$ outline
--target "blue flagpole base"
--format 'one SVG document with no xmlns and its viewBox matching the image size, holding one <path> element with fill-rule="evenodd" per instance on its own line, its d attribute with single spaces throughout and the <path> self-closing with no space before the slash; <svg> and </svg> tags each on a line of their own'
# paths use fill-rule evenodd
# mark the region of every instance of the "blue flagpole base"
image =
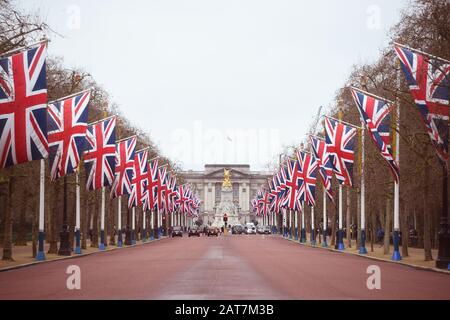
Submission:
<svg viewBox="0 0 450 320">
<path fill-rule="evenodd" d="M 312 240 L 310 244 L 312 245 L 310 246 L 316 246 L 316 241 L 314 240 L 313 241 Z"/>
<path fill-rule="evenodd" d="M 136 240 L 132 240 L 131 244 L 134 245 L 136 244 Z"/>
<path fill-rule="evenodd" d="M 81 247 L 77 246 L 76 245 L 74 252 L 76 254 L 82 254 L 82 252 Z"/>
<path fill-rule="evenodd" d="M 339 229 L 338 232 L 338 244 L 337 249 L 341 251 L 345 250 L 345 247 L 343 241 L 344 231 L 341 229 Z"/>
<path fill-rule="evenodd" d="M 299 239 L 298 232 L 298 228 L 295 228 L 295 240 L 297 241 Z"/>
<path fill-rule="evenodd" d="M 393 253 L 391 260 L 392 258 L 392 261 L 398 261 L 402 260 L 402 259 L 401 255 L 399 251 L 395 251 L 395 249 Z"/>
<path fill-rule="evenodd" d="M 450 272 L 450 264 L 449 262 L 448 269 Z"/>
<path fill-rule="evenodd" d="M 343 243 L 339 243 L 338 246 L 338 250 L 342 251 L 345 250 L 345 247 Z"/>
<path fill-rule="evenodd" d="M 123 246 L 123 242 L 122 241 L 118 241 L 117 243 L 117 247 L 122 247 Z"/>
<path fill-rule="evenodd" d="M 393 243 L 394 249 L 392 257 L 392 261 L 398 261 L 402 260 L 399 250 L 399 243 L 400 241 L 399 232 L 398 230 L 394 230 L 393 235 Z"/>
<path fill-rule="evenodd" d="M 303 243 L 306 243 L 306 229 L 302 228 L 304 229 L 301 229 L 301 241 L 299 242 Z"/>
<path fill-rule="evenodd" d="M 46 259 L 44 251 L 38 251 L 36 257 L 36 261 L 45 261 Z"/>
<path fill-rule="evenodd" d="M 106 250 L 106 245 L 105 247 L 104 243 L 100 243 L 99 246 L 99 250 L 103 251 Z"/>
<path fill-rule="evenodd" d="M 359 249 L 359 254 L 367 254 L 368 252 L 365 246 L 361 246 Z"/>
<path fill-rule="evenodd" d="M 43 231 L 39 231 L 38 238 L 38 251 L 36 257 L 36 261 L 45 261 L 46 259 L 44 251 L 44 248 L 45 234 Z"/>
<path fill-rule="evenodd" d="M 104 230 L 101 230 L 100 233 L 100 239 L 99 250 L 104 251 L 106 249 L 105 242 L 105 235 Z"/>
<path fill-rule="evenodd" d="M 326 241 L 323 241 L 321 246 L 324 247 L 328 247 L 328 245 Z"/>
<path fill-rule="evenodd" d="M 147 242 L 147 239 L 146 238 L 142 238 L 141 240 L 143 243 Z"/>
</svg>

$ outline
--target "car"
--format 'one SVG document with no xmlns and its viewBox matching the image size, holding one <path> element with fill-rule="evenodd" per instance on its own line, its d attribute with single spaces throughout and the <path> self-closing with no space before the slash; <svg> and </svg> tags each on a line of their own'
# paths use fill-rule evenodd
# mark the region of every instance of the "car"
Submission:
<svg viewBox="0 0 450 320">
<path fill-rule="evenodd" d="M 207 234 L 208 238 L 210 236 L 217 236 L 218 238 L 219 234 L 219 229 L 215 227 L 208 227 Z"/>
<path fill-rule="evenodd" d="M 256 234 L 256 228 L 254 224 L 255 223 L 247 223 L 245 227 L 245 233 L 248 234 Z"/>
<path fill-rule="evenodd" d="M 264 226 L 263 230 L 263 234 L 271 234 L 271 227 L 267 225 L 265 226 Z"/>
<path fill-rule="evenodd" d="M 177 237 L 175 236 L 183 237 L 183 232 L 181 227 L 180 226 L 176 226 L 172 228 L 172 234 L 171 232 L 172 237 Z"/>
<path fill-rule="evenodd" d="M 188 234 L 188 237 L 195 236 L 200 237 L 200 230 L 196 227 L 191 227 Z"/>
<path fill-rule="evenodd" d="M 241 225 L 236 225 L 234 226 L 233 226 L 231 230 L 232 232 L 232 234 L 242 234 L 244 231 L 244 227 Z"/>
</svg>

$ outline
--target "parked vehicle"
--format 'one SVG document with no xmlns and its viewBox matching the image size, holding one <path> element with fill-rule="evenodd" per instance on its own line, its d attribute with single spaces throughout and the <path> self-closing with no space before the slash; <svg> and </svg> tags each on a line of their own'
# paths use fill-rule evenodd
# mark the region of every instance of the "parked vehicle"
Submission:
<svg viewBox="0 0 450 320">
<path fill-rule="evenodd" d="M 256 229 L 256 233 L 259 234 L 264 234 L 264 227 L 262 226 L 257 226 Z"/>
<path fill-rule="evenodd" d="M 232 232 L 232 234 L 240 234 L 244 233 L 244 227 L 241 225 L 236 225 L 234 226 L 233 226 L 231 230 Z"/>
<path fill-rule="evenodd" d="M 200 230 L 196 227 L 191 227 L 188 234 L 188 237 L 195 236 L 200 237 Z"/>
<path fill-rule="evenodd" d="M 263 233 L 266 234 L 271 234 L 271 227 L 267 225 L 267 227 L 266 225 L 263 229 Z"/>
<path fill-rule="evenodd" d="M 172 229 L 172 234 L 171 232 L 172 237 L 177 237 L 175 236 L 183 237 L 183 231 L 181 227 L 179 226 L 174 226 Z"/>
<path fill-rule="evenodd" d="M 256 234 L 256 228 L 254 224 L 255 223 L 247 223 L 245 227 L 245 233 L 248 234 Z"/>
<path fill-rule="evenodd" d="M 208 227 L 207 234 L 208 238 L 210 236 L 216 236 L 218 237 L 220 231 L 219 230 L 217 227 Z"/>
</svg>

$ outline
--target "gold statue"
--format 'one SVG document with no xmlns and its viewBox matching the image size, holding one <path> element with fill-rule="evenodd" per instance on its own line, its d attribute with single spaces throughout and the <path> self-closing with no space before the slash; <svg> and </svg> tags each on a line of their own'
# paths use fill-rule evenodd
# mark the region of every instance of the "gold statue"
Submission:
<svg viewBox="0 0 450 320">
<path fill-rule="evenodd" d="M 232 188 L 231 178 L 231 174 L 230 170 L 226 169 L 224 169 L 224 178 L 222 186 L 224 188 Z"/>
</svg>

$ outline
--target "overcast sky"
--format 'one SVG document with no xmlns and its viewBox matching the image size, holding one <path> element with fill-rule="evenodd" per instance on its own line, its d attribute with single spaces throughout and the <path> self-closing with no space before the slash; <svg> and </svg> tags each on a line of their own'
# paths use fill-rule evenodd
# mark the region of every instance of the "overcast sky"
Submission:
<svg viewBox="0 0 450 320">
<path fill-rule="evenodd" d="M 27 10 L 38 11 L 51 27 L 65 37 L 52 36 L 48 54 L 63 56 L 67 67 L 83 67 L 111 94 L 113 101 L 119 104 L 124 115 L 135 124 L 148 132 L 163 154 L 182 163 L 183 169 L 202 169 L 205 163 L 249 163 L 253 169 L 262 169 L 267 162 L 276 159 L 283 146 L 297 143 L 302 140 L 320 105 L 329 106 L 337 89 L 342 86 L 353 65 L 373 61 L 389 41 L 387 32 L 399 20 L 400 10 L 408 3 L 403 0 L 316 0 L 312 1 L 276 0 L 152 0 L 148 1 L 90 0 L 25 0 L 20 3 Z"/>
</svg>

